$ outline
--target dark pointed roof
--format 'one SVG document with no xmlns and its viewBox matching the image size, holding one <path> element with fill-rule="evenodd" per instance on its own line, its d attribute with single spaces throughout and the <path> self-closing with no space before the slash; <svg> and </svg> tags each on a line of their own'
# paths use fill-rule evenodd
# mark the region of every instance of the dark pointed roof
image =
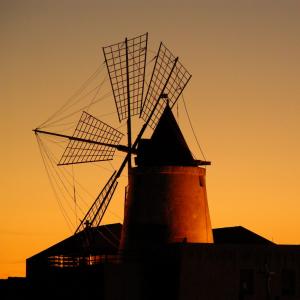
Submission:
<svg viewBox="0 0 300 300">
<path fill-rule="evenodd" d="M 174 116 L 169 106 L 166 107 L 156 127 L 150 140 L 148 139 L 142 139 L 139 144 L 137 151 L 137 156 L 136 163 L 139 165 L 155 166 L 159 165 L 192 166 L 197 164 L 192 155 Z"/>
</svg>

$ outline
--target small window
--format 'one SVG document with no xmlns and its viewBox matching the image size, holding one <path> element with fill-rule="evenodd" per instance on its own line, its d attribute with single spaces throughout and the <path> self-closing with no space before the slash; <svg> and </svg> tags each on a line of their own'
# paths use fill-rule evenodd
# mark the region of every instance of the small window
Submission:
<svg viewBox="0 0 300 300">
<path fill-rule="evenodd" d="M 203 187 L 204 185 L 204 181 L 202 177 L 199 177 L 199 183 L 200 187 Z"/>
<path fill-rule="evenodd" d="M 288 295 L 290 296 L 295 295 L 296 285 L 296 275 L 294 270 L 284 269 L 283 269 L 281 273 L 281 279 L 282 291 L 282 295 Z"/>
<path fill-rule="evenodd" d="M 253 270 L 249 269 L 244 269 L 240 270 L 240 287 L 239 287 L 241 296 L 242 295 L 250 295 L 254 293 L 254 274 Z"/>
</svg>

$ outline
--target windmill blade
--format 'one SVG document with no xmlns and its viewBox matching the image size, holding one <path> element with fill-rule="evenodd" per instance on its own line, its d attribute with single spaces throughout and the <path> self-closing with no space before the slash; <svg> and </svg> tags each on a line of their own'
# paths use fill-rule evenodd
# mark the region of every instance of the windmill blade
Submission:
<svg viewBox="0 0 300 300">
<path fill-rule="evenodd" d="M 156 102 L 161 98 L 167 98 L 170 106 L 172 108 L 187 84 L 191 77 L 191 75 L 172 53 L 171 53 L 162 42 L 159 48 L 151 78 L 150 84 L 149 84 L 146 96 L 141 109 L 141 116 L 143 120 L 149 122 L 149 126 L 154 129 L 165 107 L 166 103 L 161 101 L 157 104 Z"/>
<path fill-rule="evenodd" d="M 87 213 L 75 232 L 76 233 L 83 230 L 87 226 L 95 227 L 99 225 L 104 215 L 112 197 L 116 188 L 118 184 L 118 179 L 123 171 L 130 157 L 129 152 L 124 159 L 118 171 L 115 171 L 108 181 L 107 183 L 100 193 Z M 136 147 L 139 139 L 137 138 L 133 146 Z"/>
<path fill-rule="evenodd" d="M 116 171 L 115 171 L 106 184 L 100 193 L 87 213 L 76 230 L 75 234 L 83 230 L 84 228 L 89 227 L 97 227 L 100 223 L 104 215 L 112 197 L 118 184 L 117 180 Z"/>
<path fill-rule="evenodd" d="M 103 49 L 104 56 L 109 75 L 114 98 L 118 113 L 119 120 L 121 121 L 128 118 L 129 115 L 133 116 L 139 114 L 140 112 L 143 96 L 144 85 L 147 47 L 148 33 L 131 39 L 126 39 L 125 41 L 105 47 Z M 128 105 L 128 99 L 130 99 L 130 105 Z"/>
<path fill-rule="evenodd" d="M 136 39 L 146 36 L 145 46 L 144 50 L 146 53 L 147 42 L 147 34 L 131 40 L 126 40 L 126 43 L 120 43 L 103 48 L 109 74 L 120 121 L 132 115 L 140 113 L 145 122 L 133 144 L 131 150 L 136 149 L 138 143 L 149 124 L 154 129 L 163 111 L 164 104 L 158 101 L 163 97 L 164 92 L 168 94 L 169 103 L 170 107 L 174 105 L 191 77 L 191 76 L 166 47 L 161 43 L 156 60 L 152 75 L 151 80 L 143 106 L 142 110 L 134 109 L 141 106 L 141 100 L 135 101 L 142 98 L 143 89 L 140 84 L 144 85 L 144 76 L 146 57 L 142 60 L 143 69 L 139 69 L 138 75 L 143 70 L 143 76 L 132 74 L 129 76 L 129 92 L 128 91 L 128 81 L 126 65 L 129 60 L 126 59 L 128 49 L 128 45 L 134 45 Z M 130 150 L 122 163 L 118 171 L 113 174 L 106 185 L 97 198 L 77 229 L 76 233 L 84 229 L 86 224 L 93 226 L 97 226 L 103 218 L 107 207 L 112 197 L 117 185 L 117 180 L 120 176 L 126 165 L 130 160 Z M 135 100 L 131 103 L 136 103 L 136 106 L 133 105 L 132 111 L 128 109 L 127 101 L 130 94 L 134 89 L 130 90 L 131 84 L 133 86 L 137 85 L 137 91 L 132 95 Z M 134 71 L 134 59 L 129 63 Z M 138 52 L 144 51 L 138 42 L 139 48 Z"/>
<path fill-rule="evenodd" d="M 113 157 L 117 147 L 123 135 L 122 133 L 110 126 L 94 117 L 86 112 L 83 112 L 77 125 L 73 137 L 74 139 L 70 139 L 70 140 L 58 164 L 59 165 L 64 165 L 91 162 L 111 160 Z M 100 143 L 100 144 L 85 142 L 77 139 L 88 140 Z M 113 145 L 112 146 L 106 145 L 101 145 L 101 143 Z"/>
</svg>

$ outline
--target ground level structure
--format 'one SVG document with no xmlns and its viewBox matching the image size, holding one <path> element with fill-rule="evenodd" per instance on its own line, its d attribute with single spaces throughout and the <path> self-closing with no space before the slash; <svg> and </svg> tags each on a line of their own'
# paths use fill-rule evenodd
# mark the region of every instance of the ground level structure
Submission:
<svg viewBox="0 0 300 300">
<path fill-rule="evenodd" d="M 122 228 L 122 224 L 111 224 L 94 228 L 89 228 L 27 259 L 27 276 L 25 280 L 15 279 L 0 283 L 1 299 L 21 299 L 25 296 L 31 299 L 51 299 L 86 299 L 97 294 L 97 299 L 113 300 L 134 299 L 189 299 L 193 300 L 204 299 L 221 300 L 244 299 L 300 299 L 300 246 L 293 245 L 277 245 L 266 239 L 240 226 L 213 230 L 214 244 L 188 243 L 184 241 L 152 248 L 139 253 L 123 254 L 118 251 L 118 242 Z"/>
</svg>

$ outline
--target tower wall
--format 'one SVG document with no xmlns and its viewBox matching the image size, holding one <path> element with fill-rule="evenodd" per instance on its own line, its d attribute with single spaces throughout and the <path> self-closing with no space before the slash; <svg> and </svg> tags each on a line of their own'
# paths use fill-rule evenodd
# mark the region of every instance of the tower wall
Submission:
<svg viewBox="0 0 300 300">
<path fill-rule="evenodd" d="M 121 238 L 120 249 L 124 251 L 134 251 L 162 245 L 174 242 L 207 243 L 212 243 L 213 239 L 206 192 L 205 176 L 206 170 L 200 167 L 174 166 L 160 166 L 156 167 L 141 167 L 133 168 L 129 177 L 129 184 L 125 202 L 124 221 L 122 234 Z"/>
</svg>

